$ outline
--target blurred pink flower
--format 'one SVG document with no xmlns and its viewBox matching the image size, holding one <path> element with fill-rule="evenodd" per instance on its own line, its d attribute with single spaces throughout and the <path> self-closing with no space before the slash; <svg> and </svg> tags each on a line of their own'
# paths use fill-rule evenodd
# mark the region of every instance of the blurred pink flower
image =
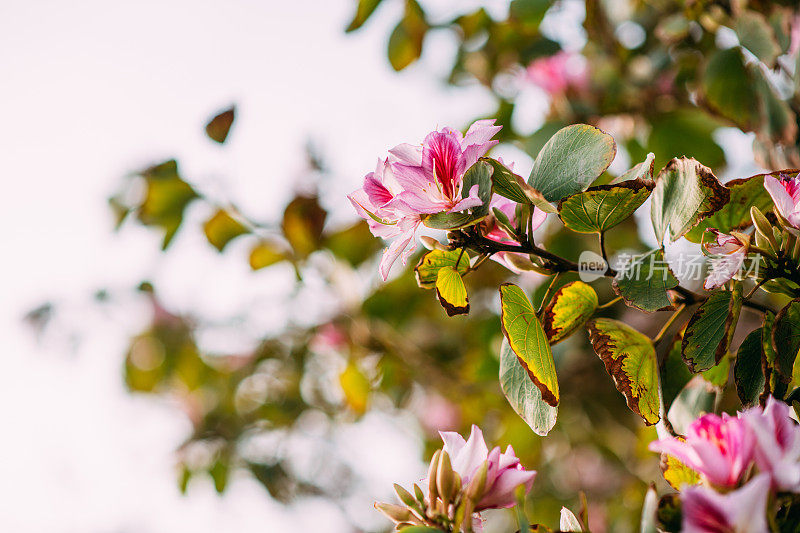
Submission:
<svg viewBox="0 0 800 533">
<path fill-rule="evenodd" d="M 733 487 L 738 484 L 742 476 L 752 463 L 753 459 L 755 441 L 749 426 L 739 419 L 723 413 L 721 417 L 714 414 L 706 414 L 694 421 L 688 428 L 685 440 L 671 438 L 655 441 L 650 444 L 650 450 L 665 453 L 676 458 L 705 477 L 712 484 L 724 487 Z"/>
<path fill-rule="evenodd" d="M 319 327 L 311 340 L 310 344 L 315 350 L 322 351 L 326 350 L 337 351 L 346 347 L 348 342 L 348 337 L 341 327 L 333 323 L 329 322 Z"/>
<path fill-rule="evenodd" d="M 572 87 L 580 89 L 586 87 L 588 80 L 588 75 L 585 63 L 581 55 L 562 51 L 550 56 L 544 57 L 534 60 L 526 69 L 527 78 L 552 96 L 563 94 L 568 88 Z"/>
<path fill-rule="evenodd" d="M 794 56 L 800 51 L 800 15 L 795 16 L 791 23 L 790 36 L 790 45 L 788 49 L 787 54 Z"/>
<path fill-rule="evenodd" d="M 682 533 L 769 533 L 766 517 L 766 505 L 769 492 L 769 477 L 761 473 L 739 489 L 723 495 L 707 487 L 699 486 L 686 487 L 681 493 L 682 509 Z"/>
<path fill-rule="evenodd" d="M 515 489 L 521 485 L 525 486 L 526 494 L 531 488 L 537 472 L 527 471 L 522 467 L 511 446 L 508 446 L 505 453 L 501 453 L 500 447 L 496 447 L 489 451 L 486 445 L 481 430 L 473 424 L 469 439 L 465 441 L 457 432 L 440 432 L 444 445 L 444 449 L 450 457 L 453 469 L 462 477 L 462 486 L 466 487 L 485 461 L 488 467 L 486 483 L 483 494 L 475 509 L 477 511 L 493 508 L 508 508 L 515 505 Z"/>
<path fill-rule="evenodd" d="M 479 120 L 472 124 L 465 135 L 448 127 L 431 133 L 425 139 L 421 146 L 402 144 L 390 150 L 391 158 L 379 161 L 376 171 L 366 175 L 363 186 L 348 197 L 359 215 L 367 221 L 373 234 L 384 239 L 394 239 L 385 251 L 380 266 L 381 275 L 385 281 L 392 266 L 399 256 L 405 264 L 415 248 L 415 232 L 421 222 L 421 215 L 463 211 L 481 205 L 477 184 L 471 188 L 466 198 L 462 197 L 463 178 L 466 171 L 498 141 L 491 139 L 502 127 L 493 125 L 495 120 Z"/>
<path fill-rule="evenodd" d="M 512 225 L 517 225 L 516 214 L 516 209 L 517 203 L 500 195 L 494 194 L 490 203 L 490 208 L 497 209 L 507 216 Z M 510 235 L 496 223 L 485 236 L 494 241 L 505 244 L 518 244 L 512 235 Z M 509 257 L 513 255 L 519 256 L 522 258 L 527 258 L 527 254 L 522 254 L 504 251 L 493 254 L 491 258 L 515 273 L 522 272 L 509 261 Z M 532 230 L 538 229 L 546 219 L 547 213 L 534 206 L 534 211 L 532 215 Z"/>
<path fill-rule="evenodd" d="M 800 229 L 800 173 L 792 179 L 786 175 L 781 173 L 778 178 L 769 175 L 764 178 L 764 186 L 771 196 L 781 216 L 794 227 Z"/>
<path fill-rule="evenodd" d="M 755 461 L 760 471 L 768 473 L 771 477 L 773 487 L 779 490 L 800 492 L 800 427 L 790 417 L 790 407 L 785 403 L 770 397 L 767 401 L 765 409 L 754 407 L 739 415 L 751 428 L 756 440 L 755 451 Z"/>
<path fill-rule="evenodd" d="M 711 270 L 703 285 L 705 289 L 710 290 L 718 288 L 731 279 L 738 273 L 744 261 L 748 248 L 748 242 L 744 242 L 736 236 L 722 233 L 713 228 L 708 231 L 714 232 L 715 237 L 714 241 L 704 244 L 705 250 L 714 256 L 710 261 Z"/>
</svg>

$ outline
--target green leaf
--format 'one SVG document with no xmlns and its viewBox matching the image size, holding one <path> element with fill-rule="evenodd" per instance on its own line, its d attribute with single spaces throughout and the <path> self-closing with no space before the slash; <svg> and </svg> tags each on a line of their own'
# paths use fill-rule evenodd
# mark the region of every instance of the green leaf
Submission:
<svg viewBox="0 0 800 533">
<path fill-rule="evenodd" d="M 581 281 L 574 281 L 563 286 L 555 293 L 542 314 L 542 325 L 549 343 L 553 345 L 565 339 L 584 324 L 593 314 L 598 306 L 598 297 L 594 289 L 589 285 Z"/>
<path fill-rule="evenodd" d="M 426 253 L 420 260 L 415 269 L 415 274 L 419 288 L 434 289 L 440 269 L 447 267 L 453 268 L 458 264 L 458 271 L 462 276 L 467 270 L 470 263 L 470 259 L 466 251 L 459 261 L 461 255 L 461 249 L 447 251 L 439 250 L 433 250 Z"/>
<path fill-rule="evenodd" d="M 714 411 L 715 402 L 719 391 L 700 376 L 695 376 L 678 395 L 667 412 L 667 417 L 677 434 L 685 434 L 688 428 L 701 414 Z"/>
<path fill-rule="evenodd" d="M 726 355 L 732 339 L 742 304 L 740 284 L 735 291 L 719 290 L 711 293 L 708 298 L 694 313 L 687 324 L 682 345 L 682 352 L 684 359 L 694 372 L 701 372 L 707 370 L 715 365 Z"/>
<path fill-rule="evenodd" d="M 472 187 L 477 184 L 479 186 L 478 195 L 484 203 L 480 206 L 470 209 L 471 213 L 475 216 L 486 216 L 489 212 L 489 205 L 492 195 L 492 174 L 493 170 L 492 165 L 485 161 L 478 161 L 466 171 L 463 178 L 462 191 L 462 197 L 465 198 L 469 196 L 469 192 Z"/>
<path fill-rule="evenodd" d="M 526 422 L 537 435 L 546 436 L 555 424 L 557 416 L 557 407 L 552 406 L 543 400 L 541 391 L 529 377 L 528 372 L 510 346 L 508 341 L 504 338 L 501 350 L 500 363 L 500 382 L 501 388 L 509 403 L 517 414 Z"/>
<path fill-rule="evenodd" d="M 617 294 L 622 296 L 627 305 L 647 312 L 673 309 L 673 305 L 668 296 L 668 290 L 677 286 L 678 282 L 664 257 L 662 250 L 658 249 L 642 255 L 632 257 L 630 263 L 620 268 L 612 282 L 612 286 Z"/>
<path fill-rule="evenodd" d="M 795 143 L 798 129 L 796 116 L 787 101 L 780 97 L 773 88 L 771 83 L 767 79 L 761 69 L 751 64 L 749 67 L 755 82 L 754 84 L 760 101 L 760 128 L 757 132 L 764 142 L 782 143 L 791 145 Z"/>
<path fill-rule="evenodd" d="M 416 0 L 406 0 L 405 15 L 391 33 L 388 45 L 388 56 L 391 66 L 397 71 L 402 70 L 419 58 L 422 52 L 424 38 L 428 28 L 422 8 Z"/>
<path fill-rule="evenodd" d="M 725 154 L 721 147 L 714 140 L 713 133 L 725 124 L 695 106 L 688 108 L 681 108 L 665 113 L 653 116 L 650 120 L 651 130 L 646 143 L 646 149 L 656 154 L 655 163 L 655 168 L 661 168 L 672 158 L 690 154 L 711 168 L 715 168 L 725 163 Z"/>
<path fill-rule="evenodd" d="M 336 257 L 345 261 L 354 267 L 361 265 L 362 263 L 373 256 L 381 246 L 380 240 L 375 238 L 371 233 L 367 224 L 360 221 L 356 223 L 333 232 L 324 234 L 324 247 L 332 252 Z"/>
<path fill-rule="evenodd" d="M 665 454 L 661 454 L 661 461 L 660 466 L 664 479 L 676 490 L 681 490 L 684 485 L 695 485 L 700 483 L 701 479 L 699 474 L 688 466 L 671 455 Z M 682 437 L 678 437 L 682 441 L 686 440 Z"/>
<path fill-rule="evenodd" d="M 665 357 L 660 371 L 662 394 L 664 405 L 664 411 L 668 411 L 675 400 L 693 376 L 683 359 L 681 354 L 682 340 L 682 334 L 678 332 L 672 341 L 670 348 Z"/>
<path fill-rule="evenodd" d="M 466 289 L 460 273 L 455 267 L 445 267 L 439 269 L 435 286 L 438 299 L 448 315 L 453 316 L 461 314 L 467 314 L 470 308 Z"/>
<path fill-rule="evenodd" d="M 766 64 L 772 65 L 777 57 L 781 53 L 781 49 L 776 39 L 772 28 L 766 18 L 760 13 L 750 10 L 744 10 L 736 19 L 733 28 L 737 35 L 741 45 Z"/>
<path fill-rule="evenodd" d="M 765 379 L 762 364 L 762 328 L 758 328 L 749 334 L 742 343 L 739 348 L 734 366 L 734 379 L 738 396 L 744 407 L 749 407 L 757 404 L 760 396 L 764 390 L 765 384 Z"/>
<path fill-rule="evenodd" d="M 292 247 L 297 257 L 303 259 L 319 248 L 327 213 L 319 204 L 317 196 L 297 196 L 286 207 L 283 215 L 282 228 L 285 237 Z"/>
<path fill-rule="evenodd" d="M 537 155 L 528 183 L 532 187 L 541 192 L 547 201 L 556 202 L 568 196 L 583 191 L 609 167 L 616 154 L 616 143 L 610 135 L 593 126 L 582 124 L 576 124 L 563 128 L 551 137 Z"/>
<path fill-rule="evenodd" d="M 554 361 L 549 343 L 542 327 L 530 302 L 521 288 L 515 285 L 507 283 L 500 286 L 501 302 L 501 325 L 503 332 L 511 347 L 533 382 L 540 389 L 543 400 L 549 405 L 555 407 L 559 402 L 559 391 Z"/>
<path fill-rule="evenodd" d="M 644 180 L 645 182 L 653 180 L 654 171 L 655 157 L 654 153 L 650 152 L 642 162 L 637 164 L 614 180 L 613 183 L 622 183 L 633 180 Z"/>
<path fill-rule="evenodd" d="M 358 29 L 367 21 L 381 2 L 383 0 L 357 0 L 357 8 L 352 20 L 345 31 L 349 33 Z"/>
<path fill-rule="evenodd" d="M 744 230 L 753 224 L 750 215 L 750 208 L 755 205 L 763 212 L 769 212 L 774 205 L 771 197 L 763 185 L 765 176 L 779 174 L 775 172 L 770 174 L 762 174 L 746 178 L 729 181 L 725 185 L 730 191 L 729 201 L 717 211 L 694 227 L 685 235 L 686 239 L 697 243 L 701 242 L 703 234 L 707 228 L 714 228 L 724 233 L 728 233 L 732 230 Z"/>
<path fill-rule="evenodd" d="M 746 131 L 753 131 L 759 122 L 758 111 L 758 96 L 750 73 L 744 63 L 741 51 L 735 47 L 715 52 L 709 60 L 703 76 L 702 87 L 707 104 L 718 113 Z"/>
<path fill-rule="evenodd" d="M 490 164 L 493 170 L 491 177 L 493 185 L 493 191 L 499 195 L 521 204 L 534 204 L 546 213 L 553 213 L 557 212 L 556 208 L 546 200 L 540 192 L 536 190 L 526 183 L 522 177 L 515 174 L 506 167 L 496 160 L 486 158 L 482 160 Z"/>
<path fill-rule="evenodd" d="M 430 215 L 423 215 L 421 218 L 424 225 L 430 228 L 435 229 L 447 230 L 460 229 L 480 223 L 487 215 L 475 215 L 465 212 L 451 213 L 443 212 Z"/>
<path fill-rule="evenodd" d="M 673 493 L 662 496 L 659 500 L 656 512 L 656 521 L 659 531 L 663 531 L 666 533 L 674 533 L 682 531 L 682 504 L 679 494 Z"/>
<path fill-rule="evenodd" d="M 219 208 L 214 215 L 205 222 L 203 228 L 208 241 L 221 253 L 228 243 L 233 239 L 241 235 L 249 233 L 249 231 L 246 227 L 236 220 L 225 210 Z"/>
<path fill-rule="evenodd" d="M 612 377 L 618 390 L 625 396 L 629 408 L 635 413 L 641 416 L 647 425 L 656 424 L 660 419 L 659 376 L 655 350 L 649 338 L 621 321 L 605 318 L 599 318 L 588 323 L 587 327 L 593 349 L 603 362 L 607 371 Z"/>
<path fill-rule="evenodd" d="M 351 410 L 362 416 L 367 410 L 371 388 L 370 383 L 368 379 L 359 368 L 355 361 L 350 360 L 345 368 L 339 376 L 339 382 L 347 405 Z"/>
<path fill-rule="evenodd" d="M 800 350 L 800 299 L 795 299 L 787 305 L 776 315 L 774 327 L 772 331 L 772 343 L 775 349 L 776 356 L 774 368 L 787 384 L 791 381 L 795 361 Z"/>
<path fill-rule="evenodd" d="M 206 126 L 205 130 L 208 136 L 217 143 L 223 144 L 226 140 L 235 118 L 235 106 L 231 106 L 231 107 L 212 118 Z"/>
<path fill-rule="evenodd" d="M 595 186 L 561 200 L 558 207 L 559 216 L 566 227 L 580 233 L 601 233 L 613 227 L 622 222 L 634 213 L 645 201 L 649 196 L 654 186 L 652 182 L 637 179 L 616 184 Z"/>
<path fill-rule="evenodd" d="M 198 196 L 192 187 L 179 176 L 177 161 L 170 160 L 144 170 L 141 174 L 145 181 L 146 187 L 145 199 L 139 207 L 137 214 L 138 219 L 146 226 L 158 226 L 165 230 L 162 248 L 167 248 L 182 222 L 185 209 Z"/>
<path fill-rule="evenodd" d="M 663 246 L 665 232 L 669 229 L 672 243 L 684 235 L 702 220 L 722 208 L 730 199 L 730 191 L 719 182 L 710 169 L 692 158 L 672 159 L 658 175 L 655 188 L 652 194 L 651 216 L 658 243 Z"/>
<path fill-rule="evenodd" d="M 731 358 L 729 354 L 726 354 L 716 365 L 707 370 L 702 373 L 702 377 L 708 382 L 719 389 L 723 389 L 727 384 L 729 378 L 731 362 Z"/>
<path fill-rule="evenodd" d="M 262 240 L 257 243 L 251 250 L 249 257 L 249 263 L 252 270 L 258 270 L 280 262 L 289 258 L 289 253 L 278 243 Z"/>
</svg>

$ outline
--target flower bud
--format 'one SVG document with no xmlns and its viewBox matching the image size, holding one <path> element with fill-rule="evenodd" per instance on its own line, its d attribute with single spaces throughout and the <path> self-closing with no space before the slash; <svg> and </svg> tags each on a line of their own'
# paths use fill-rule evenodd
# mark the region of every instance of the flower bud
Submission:
<svg viewBox="0 0 800 533">
<path fill-rule="evenodd" d="M 466 498 L 477 504 L 484 494 L 488 471 L 488 461 L 484 461 L 480 467 L 473 476 L 465 491 Z"/>
<path fill-rule="evenodd" d="M 417 503 L 414 497 L 408 491 L 398 484 L 394 484 L 394 489 L 397 495 L 401 502 L 407 506 L 412 508 L 417 507 Z"/>
<path fill-rule="evenodd" d="M 386 516 L 395 523 L 408 522 L 414 519 L 412 512 L 407 508 L 393 504 L 376 502 L 374 505 L 375 508 Z"/>
<path fill-rule="evenodd" d="M 442 450 L 437 450 L 433 455 L 430 464 L 427 479 L 428 479 L 429 497 L 429 504 L 433 505 L 438 495 L 436 484 L 436 476 L 439 460 Z"/>
<path fill-rule="evenodd" d="M 759 235 L 765 239 L 769 244 L 770 248 L 776 252 L 779 248 L 773 233 L 773 228 L 765 216 L 757 206 L 752 206 L 750 212 L 756 230 L 757 242 Z"/>
<path fill-rule="evenodd" d="M 439 463 L 436 475 L 436 483 L 439 494 L 442 500 L 447 504 L 452 502 L 456 489 L 455 473 L 452 469 L 450 458 L 446 451 L 442 451 L 439 458 Z"/>
<path fill-rule="evenodd" d="M 420 240 L 425 248 L 429 250 L 441 250 L 443 251 L 449 249 L 436 239 L 429 236 L 424 235 L 420 236 Z"/>
<path fill-rule="evenodd" d="M 415 498 L 420 504 L 424 506 L 425 504 L 425 500 L 424 495 L 421 488 L 420 488 L 418 484 L 415 483 L 413 486 Z"/>
</svg>

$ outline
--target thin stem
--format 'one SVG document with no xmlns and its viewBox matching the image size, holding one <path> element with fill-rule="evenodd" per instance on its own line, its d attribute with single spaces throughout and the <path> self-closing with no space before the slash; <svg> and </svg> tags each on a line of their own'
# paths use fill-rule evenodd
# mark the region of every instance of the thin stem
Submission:
<svg viewBox="0 0 800 533">
<path fill-rule="evenodd" d="M 466 246 L 462 246 L 461 250 L 454 268 L 457 270 L 459 265 L 460 261 L 464 254 L 466 249 Z"/>
<path fill-rule="evenodd" d="M 622 296 L 619 296 L 609 301 L 604 304 L 598 306 L 597 308 L 599 309 L 603 309 L 608 308 L 612 306 L 621 300 L 622 300 Z"/>
<path fill-rule="evenodd" d="M 561 273 L 556 273 L 551 279 L 550 283 L 541 301 L 538 309 L 536 315 L 540 316 L 543 310 L 555 287 L 557 281 Z"/>
<path fill-rule="evenodd" d="M 662 327 L 658 334 L 654 337 L 652 341 L 654 345 L 659 343 L 667 333 L 671 326 L 675 323 L 687 306 L 687 304 L 681 304 L 673 314 Z"/>
<path fill-rule="evenodd" d="M 607 266 L 610 266 L 609 263 L 607 254 L 605 246 L 605 232 L 601 231 L 598 235 L 599 235 L 599 243 L 601 254 Z"/>
</svg>

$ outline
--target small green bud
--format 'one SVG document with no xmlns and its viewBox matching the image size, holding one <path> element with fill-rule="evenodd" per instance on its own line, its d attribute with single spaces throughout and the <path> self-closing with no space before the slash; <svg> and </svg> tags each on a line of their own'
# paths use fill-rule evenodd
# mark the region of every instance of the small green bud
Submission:
<svg viewBox="0 0 800 533">
<path fill-rule="evenodd" d="M 765 239 L 771 249 L 776 252 L 779 248 L 773 232 L 773 227 L 757 206 L 752 206 L 750 210 L 751 217 L 756 229 L 757 245 L 759 241 L 758 238 L 759 235 Z"/>
<path fill-rule="evenodd" d="M 484 461 L 479 469 L 475 473 L 473 478 L 468 485 L 465 492 L 466 498 L 472 501 L 476 506 L 485 492 L 485 487 L 487 479 L 488 467 L 488 462 Z"/>
<path fill-rule="evenodd" d="M 433 455 L 430 463 L 428 473 L 429 503 L 432 506 L 438 496 L 438 493 L 436 485 L 436 476 L 438 468 L 439 460 L 442 450 L 437 450 Z"/>
<path fill-rule="evenodd" d="M 408 491 L 398 484 L 394 484 L 394 489 L 397 495 L 401 502 L 407 506 L 412 508 L 417 507 L 417 503 L 414 497 Z"/>
<path fill-rule="evenodd" d="M 455 487 L 455 478 L 450 459 L 448 453 L 442 450 L 436 475 L 436 482 L 438 491 L 441 498 L 445 504 L 451 503 Z"/>
<path fill-rule="evenodd" d="M 375 508 L 395 523 L 407 522 L 413 519 L 413 515 L 411 511 L 404 507 L 392 504 L 379 502 L 374 504 Z"/>
</svg>

